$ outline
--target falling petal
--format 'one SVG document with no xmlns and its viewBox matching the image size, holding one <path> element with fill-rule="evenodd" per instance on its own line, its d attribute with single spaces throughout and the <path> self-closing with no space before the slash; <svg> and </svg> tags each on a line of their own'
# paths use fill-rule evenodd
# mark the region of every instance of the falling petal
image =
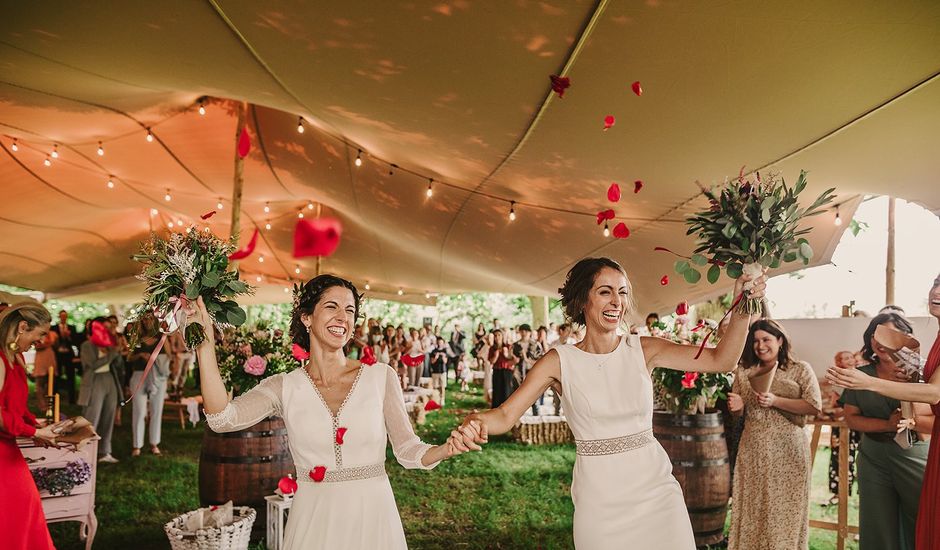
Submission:
<svg viewBox="0 0 940 550">
<path fill-rule="evenodd" d="M 625 223 L 621 222 L 616 225 L 613 230 L 613 235 L 615 238 L 622 239 L 626 238 L 630 236 L 630 232 Z"/>
<path fill-rule="evenodd" d="M 665 286 L 669 284 L 669 279 L 668 275 L 665 275 L 661 278 L 660 283 L 663 286 Z"/>
<path fill-rule="evenodd" d="M 336 442 L 339 446 L 344 444 L 344 436 L 347 431 L 347 428 L 343 427 L 339 427 L 336 431 Z"/>
<path fill-rule="evenodd" d="M 621 197 L 621 191 L 619 185 L 615 183 L 612 183 L 608 190 L 607 195 L 609 202 L 618 202 Z"/>
<path fill-rule="evenodd" d="M 210 218 L 217 213 L 214 209 L 213 211 L 208 212 L 200 216 L 202 220 L 206 220 Z"/>
<path fill-rule="evenodd" d="M 611 208 L 607 210 L 601 211 L 597 213 L 597 226 L 607 220 L 612 220 L 615 216 L 615 212 Z"/>
<path fill-rule="evenodd" d="M 677 306 L 675 312 L 678 315 L 687 315 L 689 312 L 689 303 L 686 301 L 681 301 Z"/>
<path fill-rule="evenodd" d="M 643 92 L 640 81 L 635 81 L 631 86 L 633 91 L 637 96 L 641 96 Z"/>
<path fill-rule="evenodd" d="M 615 117 L 612 115 L 607 115 L 604 119 L 604 129 L 605 131 L 612 127 L 615 123 Z"/>
<path fill-rule="evenodd" d="M 327 257 L 333 254 L 339 246 L 343 229 L 340 221 L 334 218 L 321 218 L 312 220 L 304 219 L 298 220 L 295 228 L 294 237 L 293 258 L 299 258 L 313 256 Z"/>
<path fill-rule="evenodd" d="M 237 151 L 240 158 L 243 159 L 247 156 L 250 150 L 251 146 L 251 140 L 247 130 L 247 127 L 243 127 L 240 132 L 238 140 Z"/>
<path fill-rule="evenodd" d="M 565 92 L 568 87 L 570 87 L 570 79 L 567 77 L 560 77 L 556 75 L 551 75 L 550 78 L 553 91 L 558 94 L 558 98 L 563 98 Z"/>
<path fill-rule="evenodd" d="M 634 183 L 635 188 L 634 189 L 634 194 L 639 193 L 639 192 L 642 188 L 644 184 L 643 184 L 642 180 L 636 180 Z"/>
<path fill-rule="evenodd" d="M 315 482 L 322 482 L 325 476 L 326 470 L 326 466 L 317 466 L 309 471 L 309 477 Z"/>
<path fill-rule="evenodd" d="M 229 260 L 240 260 L 250 256 L 253 252 L 256 246 L 259 233 L 258 229 L 256 228 L 251 238 L 246 246 L 236 251 L 229 256 Z"/>
</svg>

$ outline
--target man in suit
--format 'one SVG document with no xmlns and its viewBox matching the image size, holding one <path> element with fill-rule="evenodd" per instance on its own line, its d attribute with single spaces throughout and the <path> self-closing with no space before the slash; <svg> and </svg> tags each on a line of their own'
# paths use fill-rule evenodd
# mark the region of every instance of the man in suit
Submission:
<svg viewBox="0 0 940 550">
<path fill-rule="evenodd" d="M 466 336 L 461 330 L 459 324 L 455 323 L 453 331 L 451 334 L 449 345 L 451 352 L 448 359 L 448 371 L 452 366 L 455 372 L 455 376 L 460 376 L 457 372 L 457 367 L 465 352 L 465 342 Z M 445 370 L 445 383 L 446 385 L 447 372 Z"/>
<path fill-rule="evenodd" d="M 75 355 L 73 346 L 78 346 L 78 333 L 74 325 L 68 323 L 68 312 L 63 310 L 58 313 L 59 322 L 51 327 L 52 331 L 56 333 L 58 337 L 55 350 L 56 362 L 59 368 L 57 374 L 60 393 L 68 393 L 70 404 L 76 404 L 76 393 L 75 389 L 76 375 Z M 65 392 L 61 391 L 64 385 Z"/>
</svg>

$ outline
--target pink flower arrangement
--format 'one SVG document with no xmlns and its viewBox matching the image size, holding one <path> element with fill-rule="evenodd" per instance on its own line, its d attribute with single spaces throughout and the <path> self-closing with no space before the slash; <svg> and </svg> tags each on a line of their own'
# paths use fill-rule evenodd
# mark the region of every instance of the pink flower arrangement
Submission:
<svg viewBox="0 0 940 550">
<path fill-rule="evenodd" d="M 246 360 L 243 368 L 246 373 L 257 376 L 263 375 L 267 366 L 267 361 L 265 358 L 258 355 L 253 355 Z"/>
</svg>

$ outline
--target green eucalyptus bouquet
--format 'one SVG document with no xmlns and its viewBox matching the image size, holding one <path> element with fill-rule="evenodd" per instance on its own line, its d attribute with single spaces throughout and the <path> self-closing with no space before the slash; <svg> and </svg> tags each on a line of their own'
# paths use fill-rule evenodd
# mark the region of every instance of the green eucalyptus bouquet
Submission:
<svg viewBox="0 0 940 550">
<path fill-rule="evenodd" d="M 745 273 L 756 278 L 767 268 L 777 268 L 784 262 L 802 261 L 807 265 L 814 253 L 807 239 L 803 237 L 811 228 L 797 229 L 803 219 L 821 213 L 824 206 L 833 200 L 834 187 L 826 190 L 806 208 L 801 207 L 798 200 L 807 185 L 806 172 L 801 170 L 796 186 L 789 187 L 782 178 L 774 174 L 763 180 L 758 172 L 754 181 L 742 175 L 716 189 L 702 189 L 710 204 L 709 210 L 697 212 L 685 221 L 688 226 L 687 235 L 696 234 L 698 245 L 691 258 L 681 259 L 675 263 L 675 270 L 690 284 L 698 283 L 706 267 L 706 277 L 710 284 L 717 283 L 723 269 L 733 280 Z M 738 309 L 743 313 L 753 314 L 760 312 L 760 301 L 744 297 L 739 300 Z"/>
<path fill-rule="evenodd" d="M 208 312 L 216 325 L 240 327 L 246 320 L 247 314 L 233 299 L 239 295 L 250 294 L 255 290 L 239 279 L 238 271 L 229 269 L 229 256 L 236 248 L 234 244 L 221 239 L 210 232 L 190 228 L 184 233 L 174 233 L 165 240 L 154 234 L 142 244 L 140 252 L 131 258 L 143 264 L 142 272 L 136 277 L 146 283 L 143 302 L 136 307 L 138 314 L 150 310 L 159 319 L 161 332 L 168 333 L 183 329 L 187 347 L 193 349 L 206 340 L 206 329 L 213 330 L 198 323 L 186 324 L 185 303 L 202 297 Z"/>
</svg>

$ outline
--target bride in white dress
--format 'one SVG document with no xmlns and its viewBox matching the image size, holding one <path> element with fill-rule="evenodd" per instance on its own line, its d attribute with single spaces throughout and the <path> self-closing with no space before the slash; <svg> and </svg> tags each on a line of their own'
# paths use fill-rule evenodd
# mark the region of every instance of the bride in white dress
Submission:
<svg viewBox="0 0 940 550">
<path fill-rule="evenodd" d="M 670 459 L 652 434 L 653 393 L 650 371 L 657 367 L 700 372 L 731 372 L 739 359 L 748 333 L 749 316 L 735 313 L 719 346 L 707 350 L 696 360 L 697 347 L 680 345 L 658 338 L 619 334 L 625 315 L 633 316 L 636 308 L 631 285 L 622 266 L 609 258 L 586 258 L 572 268 L 560 293 L 567 318 L 586 327 L 585 339 L 575 345 L 561 345 L 544 355 L 531 370 L 520 387 L 499 408 L 467 416 L 463 426 L 480 429 L 479 443 L 486 443 L 487 434 L 505 434 L 548 387 L 560 390 L 563 408 L 576 441 L 577 453 L 571 489 L 574 506 L 574 543 L 579 550 L 638 548 L 695 550 L 693 534 L 680 486 L 673 476 Z M 755 299 L 763 296 L 765 286 L 762 275 L 748 294 Z M 741 277 L 734 286 L 737 297 L 747 279 Z"/>
<path fill-rule="evenodd" d="M 366 365 L 344 357 L 343 348 L 351 336 L 358 315 L 360 297 L 352 283 L 331 275 L 321 275 L 308 282 L 296 298 L 291 327 L 291 339 L 310 353 L 307 364 L 287 374 L 273 375 L 234 401 L 229 401 L 217 366 L 212 330 L 207 330 L 207 341 L 197 349 L 204 405 L 210 428 L 220 433 L 246 428 L 273 414 L 284 418 L 299 485 L 286 526 L 285 549 L 403 549 L 407 547 L 397 506 L 385 470 L 386 445 L 389 439 L 398 462 L 408 469 L 432 469 L 443 459 L 478 447 L 455 431 L 445 445 L 433 446 L 421 442 L 413 430 L 405 409 L 397 373 L 385 364 Z M 201 297 L 189 313 L 192 321 L 212 326 Z"/>
</svg>

